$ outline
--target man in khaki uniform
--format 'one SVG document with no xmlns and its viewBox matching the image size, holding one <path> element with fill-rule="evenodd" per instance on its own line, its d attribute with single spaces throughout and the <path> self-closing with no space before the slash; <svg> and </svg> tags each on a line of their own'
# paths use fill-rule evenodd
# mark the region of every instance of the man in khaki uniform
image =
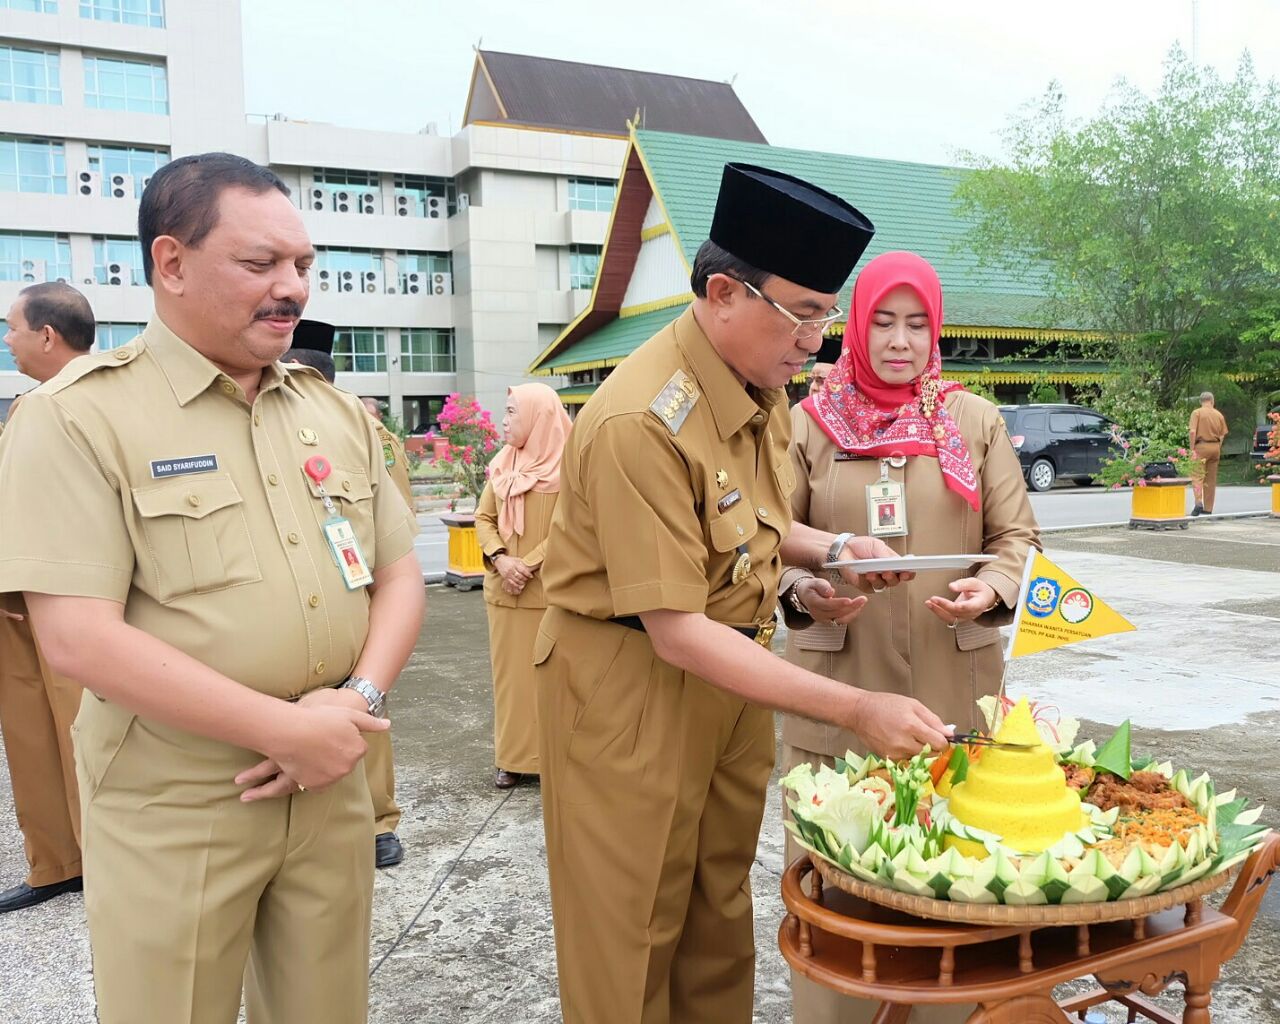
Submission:
<svg viewBox="0 0 1280 1024">
<path fill-rule="evenodd" d="M 3 732 L 19 825 L 30 870 L 25 881 L 0 893 L 0 913 L 26 908 L 82 887 L 79 836 L 79 805 L 70 727 L 79 708 L 83 690 L 77 683 L 51 670 L 39 650 L 21 593 L 0 594 L 0 728 Z M 92 349 L 96 325 L 90 304 L 79 291 L 61 282 L 36 284 L 22 290 L 8 311 L 6 342 L 20 371 L 40 382 L 54 378 L 68 363 Z M 15 415 L 20 399 L 10 405 L 9 418 Z M 0 530 L 6 529 L 4 511 L 0 509 Z"/>
<path fill-rule="evenodd" d="M 0 539 L 0 591 L 23 590 L 49 662 L 88 689 L 75 729 L 83 819 L 85 889 L 100 1022 L 104 1024 L 232 1024 L 244 990 L 251 1024 L 358 1024 L 366 1020 L 372 867 L 368 854 L 371 807 L 360 760 L 366 732 L 382 730 L 381 700 L 417 640 L 424 602 L 422 579 L 412 548 L 413 522 L 387 475 L 378 443 L 359 404 L 306 369 L 286 370 L 278 363 L 306 301 L 313 249 L 284 183 L 268 170 L 226 153 L 176 159 L 156 173 L 142 197 L 138 228 L 157 313 L 140 338 L 120 349 L 87 358 L 28 397 L 0 447 L 0 495 L 7 525 Z"/>
<path fill-rule="evenodd" d="M 1189 439 L 1195 457 L 1204 462 L 1205 474 L 1202 482 L 1194 486 L 1197 500 L 1191 515 L 1212 514 L 1216 496 L 1216 487 L 1222 444 L 1229 432 L 1226 420 L 1222 413 L 1215 408 L 1213 393 L 1206 391 L 1200 395 L 1201 406 L 1192 412 L 1189 423 Z"/>
<path fill-rule="evenodd" d="M 370 735 L 366 740 L 369 749 L 363 761 L 373 807 L 375 867 L 381 869 L 397 865 L 403 861 L 404 848 L 395 831 L 402 815 L 395 798 L 394 760 L 391 735 L 389 731 Z M 335 329 L 334 325 L 312 320 L 299 321 L 292 340 L 293 347 L 281 357 L 284 363 L 296 362 L 313 367 L 331 384 L 336 383 L 336 369 L 331 355 Z M 399 439 L 383 426 L 375 398 L 363 398 L 362 402 L 372 418 L 388 473 L 411 511 L 414 507 L 409 479 L 407 458 Z"/>
<path fill-rule="evenodd" d="M 773 707 L 853 727 L 875 749 L 901 755 L 944 743 L 941 722 L 914 699 L 850 690 L 769 654 L 782 560 L 816 567 L 830 557 L 888 554 L 886 546 L 862 537 L 833 547 L 833 535 L 790 523 L 789 500 L 795 481 L 787 456 L 789 424 L 782 386 L 801 370 L 835 315 L 835 296 L 870 238 L 871 224 L 843 200 L 784 174 L 731 164 L 725 170 L 711 235 L 694 262 L 692 307 L 626 359 L 587 404 L 574 425 L 561 467 L 561 491 L 542 574 L 549 605 L 534 647 L 546 837 L 563 1014 L 571 1024 L 751 1021 L 754 954 L 749 876 L 774 755 Z M 874 588 L 898 579 L 874 577 L 859 581 Z M 841 599 L 851 614 L 866 598 Z"/>
</svg>

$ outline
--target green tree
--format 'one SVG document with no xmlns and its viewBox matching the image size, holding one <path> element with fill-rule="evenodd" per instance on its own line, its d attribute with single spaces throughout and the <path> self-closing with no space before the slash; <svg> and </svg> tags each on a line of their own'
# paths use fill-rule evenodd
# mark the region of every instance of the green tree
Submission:
<svg viewBox="0 0 1280 1024">
<path fill-rule="evenodd" d="M 1006 159 L 965 158 L 973 170 L 960 181 L 956 194 L 961 210 L 973 223 L 968 242 L 982 261 L 1040 285 L 1048 295 L 1047 315 L 1106 333 L 1107 341 L 1088 343 L 1076 353 L 1109 360 L 1118 373 L 1115 386 L 1127 394 L 1127 401 L 1169 410 L 1185 399 L 1192 376 L 1201 371 L 1249 372 L 1255 368 L 1237 364 L 1248 354 L 1237 330 L 1280 277 L 1280 92 L 1276 81 L 1259 82 L 1247 54 L 1230 82 L 1194 65 L 1177 46 L 1167 56 L 1162 84 L 1153 98 L 1121 81 L 1097 115 L 1078 123 L 1068 120 L 1057 84 L 1013 120 L 1006 134 Z M 1267 349 L 1259 340 L 1253 355 Z"/>
</svg>

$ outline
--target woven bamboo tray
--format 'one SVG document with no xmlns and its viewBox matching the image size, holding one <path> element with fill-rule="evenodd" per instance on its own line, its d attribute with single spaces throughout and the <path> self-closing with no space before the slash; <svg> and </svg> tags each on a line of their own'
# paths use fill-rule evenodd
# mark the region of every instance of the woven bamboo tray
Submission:
<svg viewBox="0 0 1280 1024">
<path fill-rule="evenodd" d="M 975 904 L 916 896 L 887 887 L 862 881 L 818 856 L 810 854 L 810 858 L 823 881 L 853 895 L 915 916 L 957 923 L 992 925 L 1052 925 L 1087 924 L 1139 918 L 1196 900 L 1224 885 L 1229 879 L 1231 870 L 1222 871 L 1174 889 L 1144 897 L 1104 902 L 1018 906 L 999 904 Z"/>
</svg>

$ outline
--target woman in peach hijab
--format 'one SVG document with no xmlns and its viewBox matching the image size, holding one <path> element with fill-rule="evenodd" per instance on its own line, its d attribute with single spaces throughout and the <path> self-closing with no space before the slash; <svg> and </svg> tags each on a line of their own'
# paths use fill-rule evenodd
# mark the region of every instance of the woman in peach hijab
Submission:
<svg viewBox="0 0 1280 1024">
<path fill-rule="evenodd" d="M 541 382 L 510 387 L 502 425 L 506 444 L 490 465 L 489 478 L 476 511 L 476 532 L 487 569 L 484 590 L 489 626 L 495 714 L 495 785 L 502 790 L 516 786 L 524 775 L 538 775 L 536 700 L 532 666 L 532 649 L 546 604 L 539 572 L 553 512 L 558 497 L 560 461 L 571 423 L 554 390 Z"/>
</svg>

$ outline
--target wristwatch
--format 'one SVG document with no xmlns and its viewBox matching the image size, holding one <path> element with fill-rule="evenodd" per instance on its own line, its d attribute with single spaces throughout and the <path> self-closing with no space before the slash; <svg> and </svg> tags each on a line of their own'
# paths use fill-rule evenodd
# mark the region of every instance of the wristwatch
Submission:
<svg viewBox="0 0 1280 1024">
<path fill-rule="evenodd" d="M 842 551 L 846 544 L 857 535 L 851 532 L 844 532 L 837 536 L 828 550 L 823 564 L 839 560 Z M 840 583 L 845 582 L 839 569 L 824 570 L 832 583 Z"/>
<path fill-rule="evenodd" d="M 788 600 L 794 610 L 803 616 L 812 617 L 809 611 L 802 601 L 799 595 L 799 586 L 802 580 L 810 577 L 801 577 L 790 589 L 788 593 Z"/>
<path fill-rule="evenodd" d="M 338 688 L 353 689 L 367 701 L 369 714 L 376 718 L 383 717 L 386 695 L 367 678 L 353 676 L 342 682 Z"/>
</svg>

